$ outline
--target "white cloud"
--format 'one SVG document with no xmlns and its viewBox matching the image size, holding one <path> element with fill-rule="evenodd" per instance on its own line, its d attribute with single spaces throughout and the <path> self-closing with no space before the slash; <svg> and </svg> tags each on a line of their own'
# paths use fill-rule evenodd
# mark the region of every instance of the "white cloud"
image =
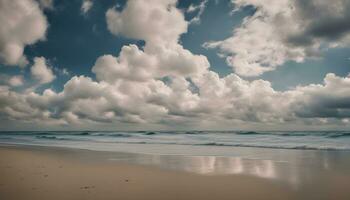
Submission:
<svg viewBox="0 0 350 200">
<path fill-rule="evenodd" d="M 182 46 L 178 45 L 173 49 L 168 49 L 160 47 L 154 50 L 148 50 L 142 51 L 135 45 L 130 45 L 128 46 L 124 46 L 121 51 L 119 57 L 115 57 L 110 55 L 106 55 L 98 58 L 92 70 L 96 75 L 99 80 L 104 80 L 108 82 L 114 82 L 122 79 L 138 81 L 144 81 L 155 78 L 161 78 L 167 76 L 179 76 L 190 77 L 204 72 L 209 67 L 209 63 L 204 55 L 194 55 L 190 52 L 182 48 Z"/>
<path fill-rule="evenodd" d="M 37 2 L 33 0 L 0 0 L 0 25 L 1 23 L 0 32 L 0 63 L 7 65 L 18 65 L 22 67 L 28 63 L 27 59 L 23 53 L 25 45 L 30 45 L 35 43 L 39 40 L 45 39 L 45 35 L 48 24 L 47 23 L 46 18 L 40 9 Z"/>
<path fill-rule="evenodd" d="M 66 82 L 62 91 L 55 91 L 48 89 L 41 93 L 30 90 L 18 91 L 8 86 L 0 86 L 0 111 L 2 119 L 30 122 L 36 124 L 41 123 L 58 125 L 89 124 L 93 126 L 97 124 L 142 124 L 191 125 L 191 127 L 207 127 L 214 126 L 224 128 L 237 128 L 237 124 L 251 123 L 265 126 L 269 124 L 275 125 L 296 124 L 319 124 L 324 125 L 338 121 L 345 124 L 350 116 L 350 88 L 350 77 L 339 77 L 333 74 L 328 74 L 325 78 L 323 84 L 301 86 L 282 92 L 273 89 L 270 82 L 261 79 L 249 81 L 245 80 L 233 73 L 223 77 L 212 71 L 206 57 L 202 55 L 194 55 L 177 42 L 181 34 L 187 32 L 187 22 L 183 19 L 183 14 L 175 6 L 176 1 L 156 1 L 130 0 L 124 10 L 120 12 L 113 9 L 107 12 L 107 19 L 112 33 L 146 41 L 144 48 L 131 44 L 123 47 L 118 55 L 105 55 L 98 58 L 91 71 L 96 75 L 96 80 L 86 76 L 75 76 Z M 55 77 L 50 66 L 47 66 L 45 58 L 37 56 L 31 69 L 32 75 L 40 84 L 51 82 Z M 185 28 L 176 31 L 169 35 L 167 28 L 172 28 L 168 23 Z M 162 22 L 158 25 L 154 20 L 153 11 Z M 278 62 L 279 58 L 275 58 L 274 62 Z M 147 27 L 142 22 L 148 23 Z"/>
<path fill-rule="evenodd" d="M 326 75 L 324 84 L 302 86 L 283 92 L 273 90 L 270 83 L 264 80 L 246 81 L 233 74 L 221 78 L 214 72 L 209 71 L 201 75 L 188 80 L 181 77 L 168 77 L 168 82 L 152 79 L 142 82 L 122 79 L 112 83 L 102 80 L 96 81 L 84 76 L 74 77 L 65 84 L 63 91 L 57 93 L 49 89 L 40 94 L 32 92 L 20 93 L 12 91 L 8 88 L 2 87 L 0 94 L 2 108 L 0 112 L 9 119 L 32 121 L 44 120 L 48 123 L 59 124 L 104 123 L 114 123 L 121 122 L 126 123 L 171 124 L 178 123 L 182 124 L 191 123 L 198 126 L 207 123 L 214 123 L 218 124 L 227 123 L 252 123 L 271 124 L 275 125 L 288 123 L 321 124 L 333 123 L 337 119 L 342 122 L 350 116 L 350 95 L 350 77 L 343 78 L 330 74 Z"/>
<path fill-rule="evenodd" d="M 69 70 L 67 68 L 61 67 L 57 68 L 59 67 L 56 67 L 52 68 L 52 69 L 55 75 L 56 74 L 62 76 L 69 76 L 71 74 Z"/>
<path fill-rule="evenodd" d="M 19 122 L 29 122 L 37 124 L 35 125 L 52 124 L 62 124 L 61 119 L 53 119 L 50 114 L 50 111 L 46 109 L 42 109 L 33 105 L 28 102 L 28 99 L 32 96 L 38 94 L 30 93 L 20 93 L 12 91 L 7 87 L 0 86 L 0 112 L 6 119 L 13 120 Z M 46 96 L 45 92 L 43 96 Z"/>
<path fill-rule="evenodd" d="M 51 67 L 47 66 L 46 61 L 47 60 L 43 57 L 35 57 L 33 66 L 31 68 L 31 73 L 34 78 L 41 84 L 44 84 L 52 82 L 55 78 L 55 76 L 52 71 Z"/>
<path fill-rule="evenodd" d="M 330 4 L 323 0 L 312 0 L 307 2 L 300 0 L 278 0 L 274 1 L 238 0 L 231 1 L 236 5 L 236 10 L 242 7 L 249 5 L 256 7 L 256 11 L 252 16 L 245 18 L 241 26 L 235 29 L 232 36 L 222 41 L 204 43 L 204 46 L 210 48 L 220 48 L 222 52 L 227 55 L 227 61 L 228 65 L 232 66 L 236 73 L 245 76 L 258 76 L 265 72 L 274 70 L 279 66 L 288 61 L 303 62 L 306 58 L 319 58 L 323 49 L 332 48 L 340 46 L 348 46 L 350 43 L 350 27 L 347 22 L 350 20 L 350 15 L 346 11 L 350 6 L 349 0 L 337 0 Z"/>
<path fill-rule="evenodd" d="M 200 22 L 200 18 L 201 16 L 204 12 L 205 11 L 206 5 L 208 2 L 208 0 L 203 0 L 199 5 L 195 5 L 191 4 L 187 10 L 186 12 L 190 13 L 195 12 L 197 11 L 197 15 L 190 20 L 190 23 L 199 24 Z"/>
<path fill-rule="evenodd" d="M 145 0 L 129 0 L 125 8 L 120 12 L 112 8 L 107 11 L 106 16 L 108 28 L 112 33 L 116 35 L 120 34 L 131 38 L 144 40 L 149 44 L 157 44 L 161 45 L 170 44 L 176 44 L 179 38 L 180 34 L 185 33 L 187 30 L 188 23 L 185 21 L 183 13 L 178 9 L 176 7 L 176 0 L 155 0 L 151 1 Z"/>
<path fill-rule="evenodd" d="M 83 14 L 87 14 L 92 7 L 93 5 L 93 1 L 91 0 L 83 0 L 82 3 L 81 7 L 81 11 Z"/>
<path fill-rule="evenodd" d="M 16 76 L 14 76 L 9 79 L 9 85 L 14 86 L 12 87 L 22 86 L 24 82 L 23 77 L 24 76 L 18 75 Z"/>
<path fill-rule="evenodd" d="M 113 81 L 121 78 L 133 80 L 145 80 L 167 76 L 182 76 L 187 77 L 196 75 L 204 72 L 210 66 L 205 56 L 199 55 L 194 55 L 189 51 L 183 48 L 178 42 L 179 36 L 187 31 L 188 22 L 185 21 L 183 13 L 176 7 L 176 0 L 149 1 L 141 0 L 130 0 L 121 12 L 117 11 L 113 8 L 109 9 L 106 14 L 106 18 L 109 30 L 116 35 L 120 34 L 130 38 L 145 40 L 146 43 L 143 51 L 134 45 L 124 46 L 117 58 L 110 55 L 106 55 L 99 58 L 93 68 L 93 72 L 96 73 L 98 79 L 102 80 Z"/>
<path fill-rule="evenodd" d="M 63 75 L 67 75 L 66 76 L 70 75 L 70 72 L 65 68 L 64 67 L 61 71 L 62 76 Z"/>
<path fill-rule="evenodd" d="M 7 86 L 12 87 L 18 87 L 23 85 L 24 83 L 24 79 L 23 75 L 16 75 L 12 76 L 4 74 L 0 74 L 0 86 L 3 85 L 9 87 Z"/>
</svg>

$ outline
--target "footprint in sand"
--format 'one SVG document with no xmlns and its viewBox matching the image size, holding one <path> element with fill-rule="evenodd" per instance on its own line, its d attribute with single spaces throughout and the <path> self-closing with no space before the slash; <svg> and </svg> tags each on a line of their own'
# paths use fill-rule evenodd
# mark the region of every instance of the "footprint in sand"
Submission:
<svg viewBox="0 0 350 200">
<path fill-rule="evenodd" d="M 94 186 L 82 186 L 84 187 L 80 187 L 80 189 L 92 189 L 96 187 Z"/>
</svg>

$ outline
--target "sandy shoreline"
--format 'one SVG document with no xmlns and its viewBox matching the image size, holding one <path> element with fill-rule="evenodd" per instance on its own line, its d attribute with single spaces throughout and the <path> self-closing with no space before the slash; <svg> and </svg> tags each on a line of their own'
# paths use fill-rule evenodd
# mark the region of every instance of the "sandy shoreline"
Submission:
<svg viewBox="0 0 350 200">
<path fill-rule="evenodd" d="M 217 175 L 207 176 L 184 172 L 160 169 L 152 167 L 90 159 L 82 159 L 82 155 L 90 152 L 64 149 L 30 148 L 12 147 L 0 147 L 0 199 L 14 199 L 19 200 L 24 199 L 29 200 L 34 199 L 122 199 L 151 199 L 155 200 L 174 199 L 265 199 L 273 200 L 278 199 L 350 199 L 350 193 L 346 188 L 348 177 L 335 177 L 337 185 L 330 192 L 317 196 L 317 189 L 296 191 L 286 185 L 270 180 L 255 177 L 240 175 Z"/>
</svg>

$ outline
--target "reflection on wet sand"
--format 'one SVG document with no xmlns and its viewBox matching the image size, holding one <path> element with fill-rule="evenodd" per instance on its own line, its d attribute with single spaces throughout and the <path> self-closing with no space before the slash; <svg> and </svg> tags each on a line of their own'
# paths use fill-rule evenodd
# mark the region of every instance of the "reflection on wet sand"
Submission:
<svg viewBox="0 0 350 200">
<path fill-rule="evenodd" d="M 127 156 L 123 158 L 115 158 L 112 160 L 125 161 L 130 163 L 134 163 L 148 165 L 155 165 L 165 169 L 178 170 L 190 172 L 207 175 L 216 174 L 214 175 L 237 174 L 248 175 L 263 178 L 286 182 L 296 188 L 300 187 L 303 183 L 309 183 L 315 181 L 323 172 L 342 173 L 348 175 L 350 174 L 349 170 L 345 170 L 344 166 L 349 166 L 349 159 L 348 154 L 343 154 L 335 152 L 291 151 L 283 151 L 283 153 L 276 153 L 276 150 L 274 153 L 268 156 L 271 159 L 254 159 L 247 157 L 229 157 L 207 156 L 203 156 L 149 155 L 133 154 L 133 156 Z M 340 165 L 343 169 L 339 169 Z"/>
<path fill-rule="evenodd" d="M 190 157 L 176 158 L 179 162 L 169 161 L 169 159 L 175 159 L 168 156 L 164 157 L 161 156 L 158 164 L 167 168 L 171 168 L 181 170 L 185 170 L 191 172 L 202 174 L 241 174 L 252 175 L 264 178 L 268 178 L 272 179 L 276 178 L 276 174 L 275 163 L 270 160 L 255 160 L 245 159 L 238 157 L 226 157 L 204 156 L 198 156 Z M 166 165 L 170 163 L 173 165 Z"/>
<path fill-rule="evenodd" d="M 220 175 L 229 174 L 241 174 L 257 176 L 257 177 L 273 179 L 278 178 L 278 175 L 276 171 L 275 163 L 271 160 L 259 160 L 243 159 L 239 157 L 226 157 L 204 156 L 163 156 L 149 155 L 147 156 L 144 155 L 140 156 L 136 156 L 126 161 L 130 162 L 134 162 L 139 164 L 152 165 L 156 165 L 167 169 L 178 170 L 196 173 L 201 174 L 222 174 Z M 117 158 L 112 160 L 118 160 Z"/>
</svg>

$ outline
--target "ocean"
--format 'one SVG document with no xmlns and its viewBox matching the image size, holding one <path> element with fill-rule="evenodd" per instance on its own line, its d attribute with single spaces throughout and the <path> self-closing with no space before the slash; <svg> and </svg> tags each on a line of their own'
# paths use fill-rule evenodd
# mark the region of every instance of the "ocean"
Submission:
<svg viewBox="0 0 350 200">
<path fill-rule="evenodd" d="M 38 132 L 20 131 L 14 132 L 0 132 L 0 143 L 52 146 L 76 148 L 105 151 L 123 151 L 135 153 L 169 154 L 192 155 L 203 155 L 230 156 L 232 153 L 232 147 L 251 147 L 262 148 L 285 149 L 314 150 L 350 150 L 350 132 L 340 131 L 296 132 L 285 131 L 283 132 L 264 132 L 242 131 L 137 131 L 133 132 L 119 131 L 108 132 L 100 131 L 87 131 L 81 132 L 73 131 L 42 131 Z M 195 150 L 200 148 L 200 152 Z M 217 152 L 216 149 L 222 149 Z"/>
<path fill-rule="evenodd" d="M 350 132 L 341 131 L 299 132 L 255 132 L 233 131 L 139 131 L 132 132 L 118 131 L 109 132 L 97 131 L 69 132 L 43 132 L 26 132 L 18 131 L 16 132 L 0 132 L 0 145 L 22 145 L 45 151 L 44 147 L 65 148 L 80 150 L 91 150 L 84 154 L 80 152 L 81 159 L 89 161 L 98 158 L 112 162 L 122 162 L 160 167 L 165 169 L 185 171 L 201 174 L 240 174 L 270 179 L 283 182 L 291 185 L 296 188 L 303 188 L 305 184 L 311 184 L 320 177 L 320 174 L 326 175 L 330 173 L 335 173 L 340 177 L 348 176 L 350 172 Z"/>
</svg>

